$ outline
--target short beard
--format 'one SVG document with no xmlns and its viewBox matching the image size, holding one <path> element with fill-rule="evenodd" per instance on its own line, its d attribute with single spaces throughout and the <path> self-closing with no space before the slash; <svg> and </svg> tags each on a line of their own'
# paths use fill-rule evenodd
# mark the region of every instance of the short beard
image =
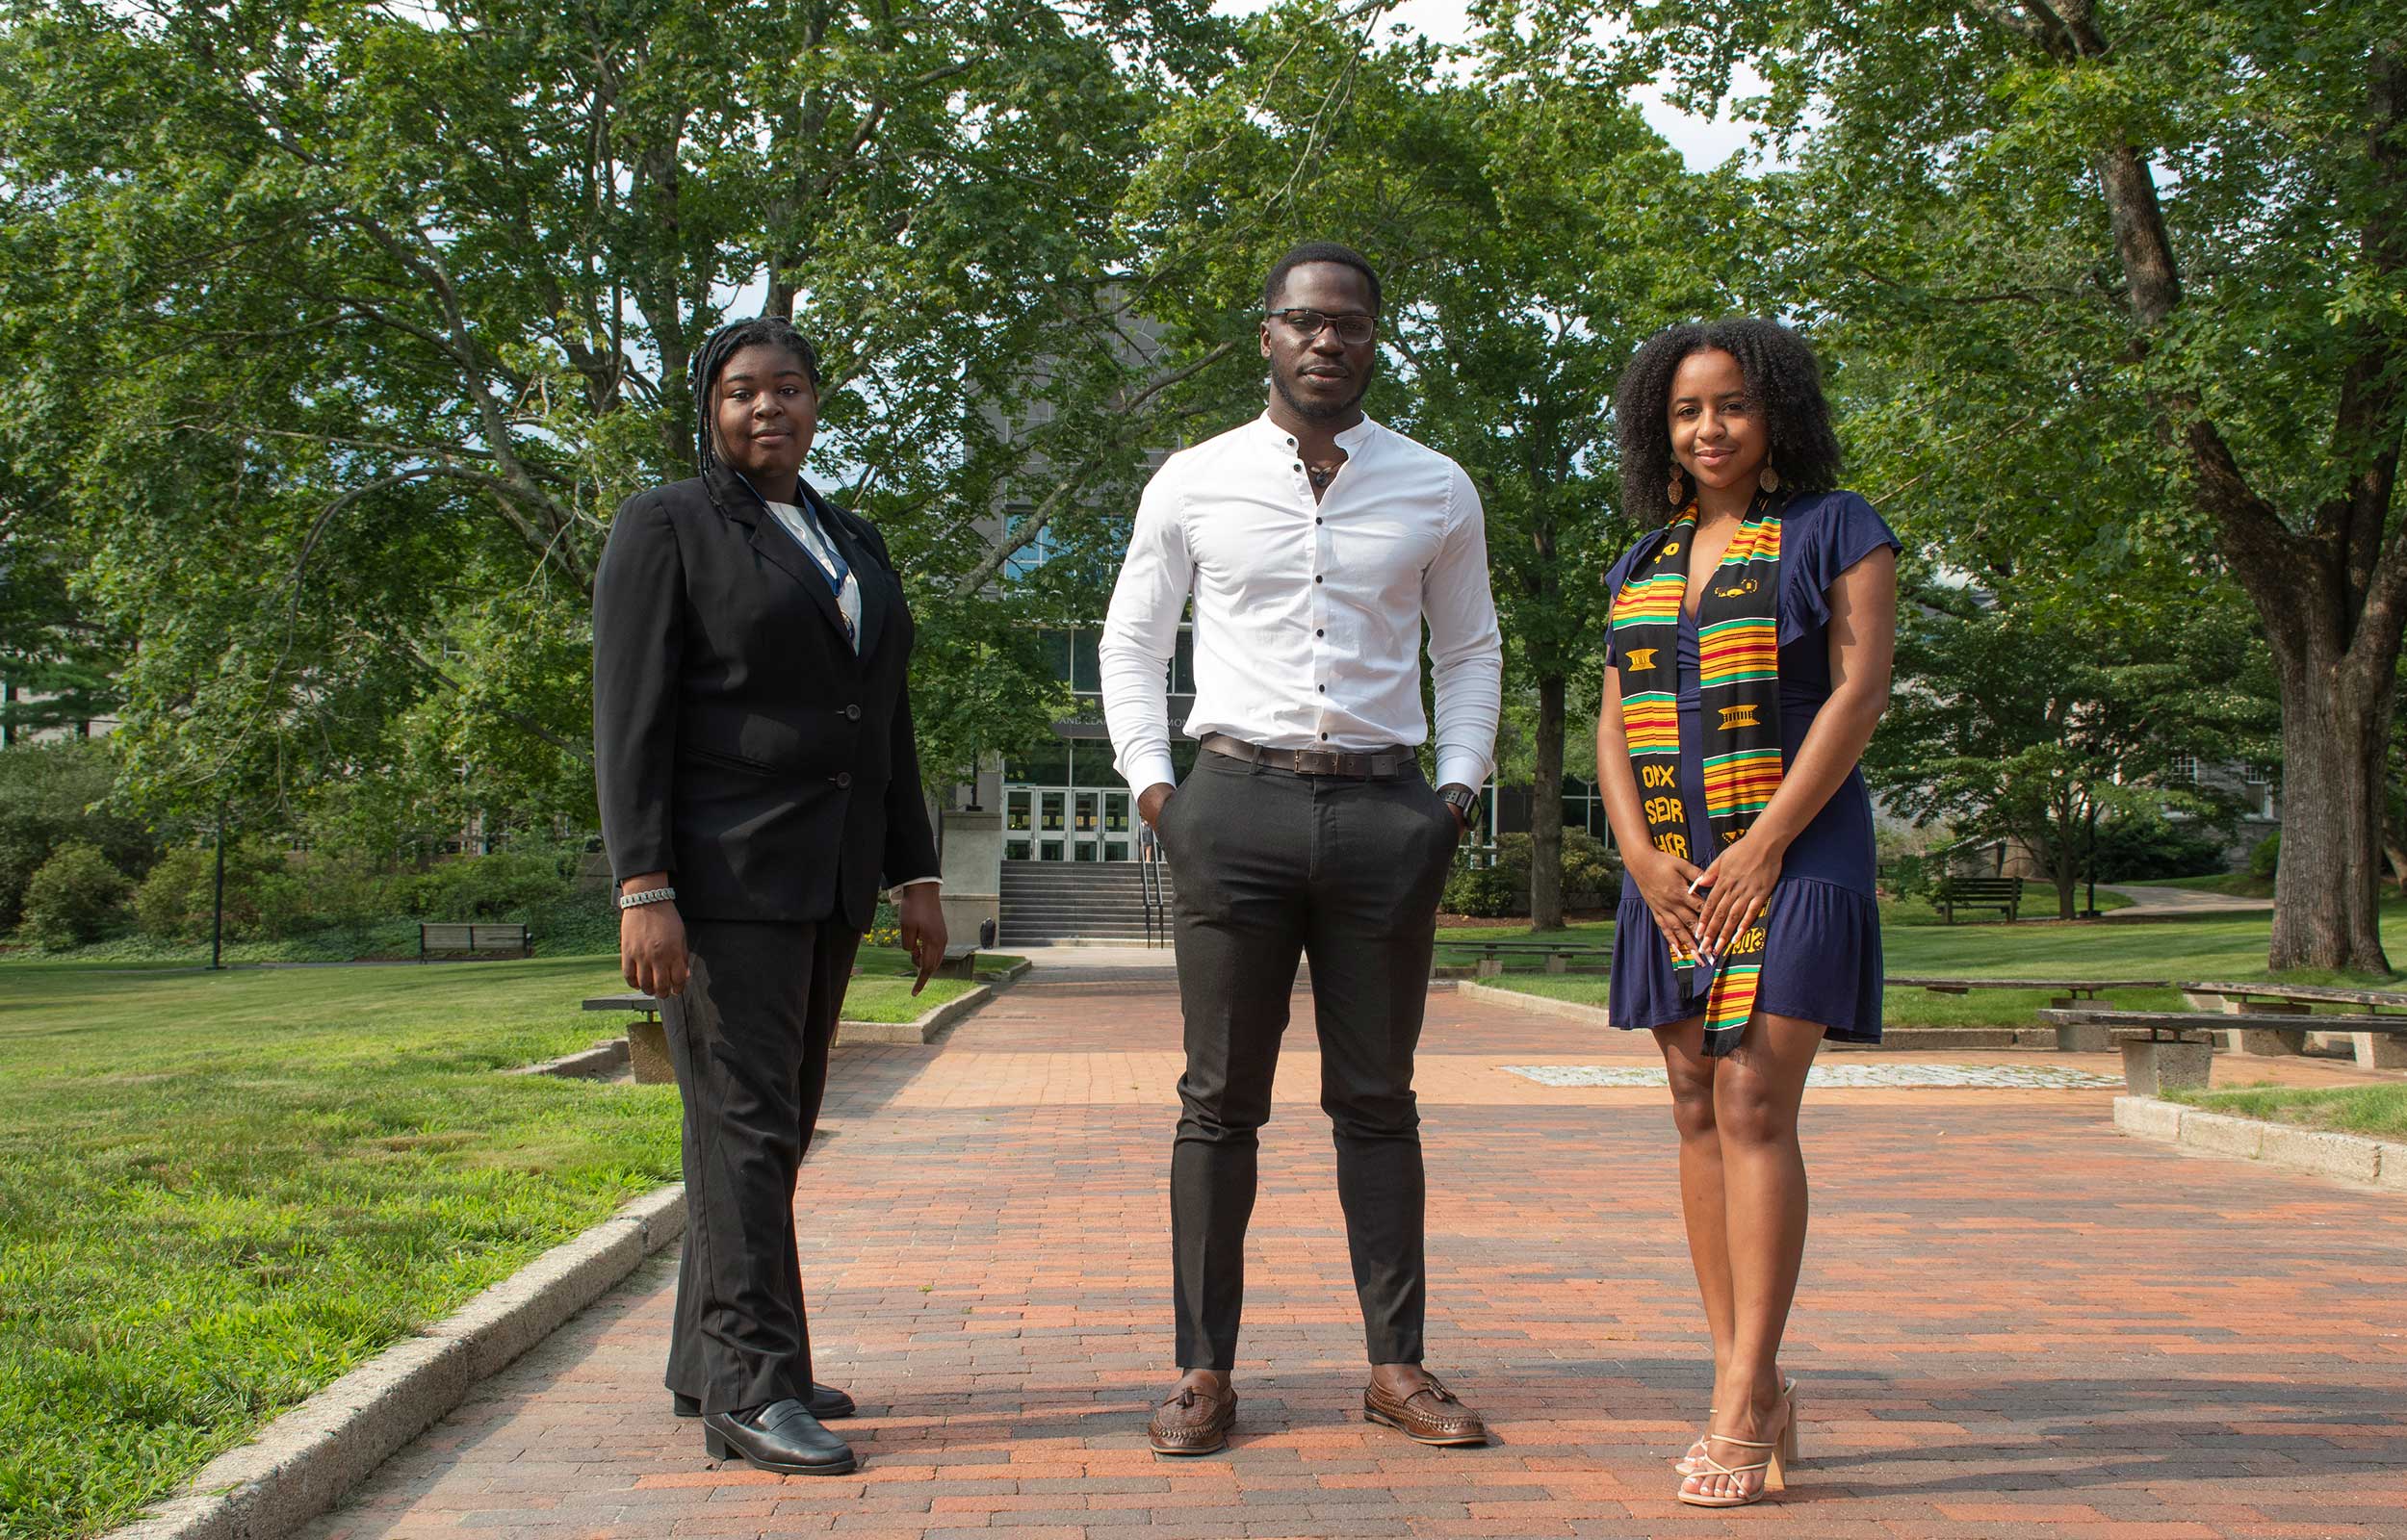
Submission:
<svg viewBox="0 0 2407 1540">
<path fill-rule="evenodd" d="M 1301 399 L 1293 393 L 1285 376 L 1274 369 L 1271 377 L 1272 387 L 1281 399 L 1300 417 L 1307 421 L 1321 422 L 1340 418 L 1355 410 L 1367 393 L 1372 372 L 1367 371 L 1359 377 L 1358 391 L 1342 402 L 1331 403 L 1309 402 Z"/>
</svg>

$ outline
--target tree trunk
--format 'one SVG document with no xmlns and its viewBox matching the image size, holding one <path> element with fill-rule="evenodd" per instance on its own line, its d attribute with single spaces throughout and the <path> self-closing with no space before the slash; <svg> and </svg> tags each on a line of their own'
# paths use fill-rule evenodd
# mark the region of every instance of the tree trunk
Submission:
<svg viewBox="0 0 2407 1540">
<path fill-rule="evenodd" d="M 2268 967 L 2328 969 L 2378 975 L 2390 972 L 2378 927 L 2380 864 L 2386 799 L 2385 761 L 2390 733 L 2394 674 L 2385 669 L 2378 683 L 2337 660 L 2324 667 L 2297 658 L 2276 642 L 2283 717 L 2282 838 Z"/>
<path fill-rule="evenodd" d="M 1562 879 L 1563 827 L 1563 771 L 1565 747 L 1566 681 L 1560 674 L 1541 677 L 1538 681 L 1539 708 L 1531 796 L 1532 866 L 1531 871 L 1532 931 L 1557 931 L 1565 928 Z"/>
</svg>

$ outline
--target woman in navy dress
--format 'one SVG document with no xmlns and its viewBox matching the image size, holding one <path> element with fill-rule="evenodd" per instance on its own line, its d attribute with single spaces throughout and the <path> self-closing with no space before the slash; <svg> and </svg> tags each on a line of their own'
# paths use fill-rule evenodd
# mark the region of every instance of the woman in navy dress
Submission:
<svg viewBox="0 0 2407 1540">
<path fill-rule="evenodd" d="M 1598 774 L 1625 867 L 1610 991 L 1613 1024 L 1655 1033 L 1669 1070 L 1687 1234 L 1715 1350 L 1715 1386 L 1707 1426 L 1681 1461 L 1681 1501 L 1701 1506 L 1741 1506 L 1775 1489 L 1795 1447 L 1795 1394 L 1776 1361 L 1802 1258 L 1808 1188 L 1796 1128 L 1806 1076 L 1822 1040 L 1878 1040 L 1882 980 L 1871 807 L 1857 762 L 1887 702 L 1894 642 L 1896 536 L 1863 498 L 1834 488 L 1840 458 L 1813 356 L 1796 335 L 1769 321 L 1740 320 L 1670 328 L 1648 341 L 1624 372 L 1616 402 L 1627 503 L 1654 530 L 1621 558 L 1606 580 L 1617 609 L 1598 728 Z M 1709 810 L 1706 766 L 1733 712 L 1704 708 L 1698 616 L 1710 594 L 1739 594 L 1732 574 L 1775 572 L 1777 591 L 1757 601 L 1764 638 L 1776 623 L 1776 680 L 1757 657 L 1745 674 L 1716 666 L 1777 707 L 1775 788 L 1750 811 Z M 1662 800 L 1669 757 L 1642 791 L 1631 737 L 1651 736 L 1661 754 L 1671 712 L 1623 721 L 1623 691 L 1656 661 L 1629 644 L 1676 638 L 1677 804 Z M 1759 966 L 1733 1017 L 1706 1022 L 1717 962 Z M 1659 586 L 1684 536 L 1695 580 Z M 1645 615 L 1639 591 L 1652 589 L 1657 607 Z"/>
</svg>

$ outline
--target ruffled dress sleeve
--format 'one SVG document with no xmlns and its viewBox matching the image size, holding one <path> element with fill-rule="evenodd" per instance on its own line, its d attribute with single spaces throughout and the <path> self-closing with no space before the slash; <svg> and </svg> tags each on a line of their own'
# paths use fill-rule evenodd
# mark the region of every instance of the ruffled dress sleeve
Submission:
<svg viewBox="0 0 2407 1540">
<path fill-rule="evenodd" d="M 1866 500 L 1853 492 L 1838 491 L 1819 495 L 1815 506 L 1799 510 L 1784 522 L 1778 644 L 1784 647 L 1825 627 L 1829 619 L 1828 591 L 1843 574 L 1881 546 L 1902 551 L 1902 540 Z"/>
</svg>

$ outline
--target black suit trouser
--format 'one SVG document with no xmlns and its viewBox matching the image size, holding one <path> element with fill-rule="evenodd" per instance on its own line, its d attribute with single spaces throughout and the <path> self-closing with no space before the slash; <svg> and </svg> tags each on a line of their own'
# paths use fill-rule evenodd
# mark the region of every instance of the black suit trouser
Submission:
<svg viewBox="0 0 2407 1540">
<path fill-rule="evenodd" d="M 736 1411 L 810 1394 L 813 1371 L 797 1249 L 794 1206 L 797 1176 L 815 1125 L 826 1084 L 829 1052 L 860 936 L 841 922 L 732 922 L 701 920 L 686 924 L 692 972 L 686 992 L 665 1002 L 661 1014 L 684 1105 L 683 1159 L 688 1210 L 666 1380 L 671 1391 L 700 1400 L 704 1412 Z"/>
<path fill-rule="evenodd" d="M 1245 1237 L 1256 1193 L 1258 1130 L 1270 1116 L 1272 1085 L 1300 958 L 1308 956 L 1322 1066 L 1322 1106 L 1333 1124 L 1338 1188 L 1370 1362 L 1420 1362 L 1425 1310 L 1424 1176 L 1411 1071 L 1426 1003 L 1436 907 L 1459 837 L 1455 815 L 1418 773 L 1381 782 L 1305 777 L 1204 752 L 1160 816 L 1176 880 L 1175 927 L 1187 1054 L 1172 1169 L 1177 1357 L 1181 1368 L 1232 1369 L 1242 1306 Z"/>
</svg>

